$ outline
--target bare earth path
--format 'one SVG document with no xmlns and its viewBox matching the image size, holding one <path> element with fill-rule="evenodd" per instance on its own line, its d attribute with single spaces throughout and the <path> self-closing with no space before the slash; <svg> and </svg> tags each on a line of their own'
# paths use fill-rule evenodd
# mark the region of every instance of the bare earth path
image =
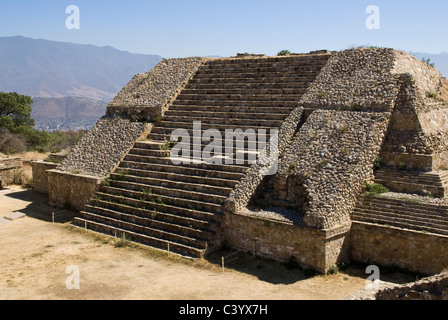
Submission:
<svg viewBox="0 0 448 320">
<path fill-rule="evenodd" d="M 119 246 L 120 242 L 113 238 L 85 232 L 70 226 L 71 215 L 68 211 L 56 210 L 48 206 L 46 197 L 19 187 L 14 187 L 9 190 L 0 191 L 0 218 L 17 211 L 25 213 L 26 217 L 8 222 L 0 226 L 0 300 L 79 300 L 83 299 L 154 300 L 332 300 L 343 299 L 365 286 L 365 276 L 358 270 L 327 276 L 310 277 L 300 270 L 289 270 L 279 263 L 252 257 L 245 253 L 234 254 L 231 259 L 236 258 L 223 272 L 219 263 L 221 256 L 230 254 L 236 250 L 218 252 L 207 261 L 187 262 L 138 246 Z M 80 289 L 69 290 L 66 286 L 67 275 L 66 268 L 70 266 L 77 266 L 80 272 Z M 52 223 L 52 212 L 55 212 L 56 222 Z"/>
</svg>

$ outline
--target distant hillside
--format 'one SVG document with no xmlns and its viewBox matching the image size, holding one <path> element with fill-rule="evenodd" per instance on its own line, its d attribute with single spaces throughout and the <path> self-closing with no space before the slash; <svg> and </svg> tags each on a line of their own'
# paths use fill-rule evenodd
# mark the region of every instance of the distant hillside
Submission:
<svg viewBox="0 0 448 320">
<path fill-rule="evenodd" d="M 34 101 L 32 105 L 32 118 L 35 119 L 35 128 L 49 131 L 60 130 L 62 131 L 71 129 L 76 130 L 85 129 L 89 129 L 105 114 L 107 103 L 105 102 L 79 97 L 46 98 L 42 97 L 33 98 Z"/>
<path fill-rule="evenodd" d="M 411 52 L 411 54 L 412 54 L 421 60 L 422 58 L 431 60 L 432 61 L 430 62 L 435 64 L 435 68 L 440 71 L 445 78 L 448 78 L 448 53 L 435 54 L 431 54 L 415 52 Z"/>
<path fill-rule="evenodd" d="M 101 47 L 43 40 L 37 40 L 19 36 L 0 38 L 0 91 L 9 92 L 13 91 L 35 97 L 55 97 L 74 96 L 87 98 L 95 100 L 110 101 L 135 74 L 148 71 L 163 58 L 159 56 L 136 54 L 120 51 L 111 47 Z"/>
</svg>

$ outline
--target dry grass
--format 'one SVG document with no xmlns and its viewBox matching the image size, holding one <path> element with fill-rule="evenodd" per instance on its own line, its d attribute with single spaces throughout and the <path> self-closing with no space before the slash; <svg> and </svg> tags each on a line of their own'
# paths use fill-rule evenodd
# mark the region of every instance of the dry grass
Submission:
<svg viewBox="0 0 448 320">
<path fill-rule="evenodd" d="M 47 158 L 48 157 L 50 153 L 40 153 L 36 151 L 32 151 L 30 152 L 26 152 L 14 154 L 10 155 L 10 157 L 16 157 L 20 158 L 24 161 L 26 162 L 31 161 L 43 160 Z"/>
</svg>

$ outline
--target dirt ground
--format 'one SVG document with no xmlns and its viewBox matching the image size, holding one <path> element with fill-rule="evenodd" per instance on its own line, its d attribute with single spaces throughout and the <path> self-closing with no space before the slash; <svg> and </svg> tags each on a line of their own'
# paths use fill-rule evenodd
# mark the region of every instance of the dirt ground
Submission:
<svg viewBox="0 0 448 320">
<path fill-rule="evenodd" d="M 73 213 L 48 207 L 46 197 L 20 187 L 12 187 L 8 190 L 0 191 L 0 218 L 14 212 L 25 213 L 26 217 L 0 224 L 0 300 L 341 300 L 366 286 L 366 276 L 362 268 L 352 267 L 333 275 L 316 276 L 298 269 L 288 269 L 281 263 L 251 256 L 247 253 L 225 250 L 213 254 L 206 260 L 191 262 L 142 246 L 129 244 L 122 246 L 122 242 L 116 239 L 79 229 L 70 225 Z M 79 289 L 69 289 L 65 283 L 74 273 L 66 269 L 74 265 L 79 271 L 80 280 Z M 413 275 L 398 274 L 390 275 L 395 283 L 414 281 Z M 230 255 L 224 273 L 221 264 L 221 257 Z M 55 222 L 51 221 L 54 212 Z"/>
</svg>

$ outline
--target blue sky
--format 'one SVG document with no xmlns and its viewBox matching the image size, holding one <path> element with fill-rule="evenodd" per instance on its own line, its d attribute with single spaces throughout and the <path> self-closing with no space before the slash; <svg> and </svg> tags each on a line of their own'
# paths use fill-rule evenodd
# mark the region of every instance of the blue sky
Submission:
<svg viewBox="0 0 448 320">
<path fill-rule="evenodd" d="M 231 56 L 241 52 L 260 53 L 272 55 L 285 48 L 293 52 L 307 52 L 320 49 L 341 50 L 358 45 L 376 45 L 411 51 L 430 53 L 448 52 L 448 1 L 442 0 L 415 1 L 349 0 L 336 1 L 326 0 L 303 1 L 297 0 L 228 0 L 224 1 L 210 0 L 175 0 L 153 1 L 129 0 L 125 1 L 109 0 L 33 0 L 7 1 L 3 0 L 0 11 L 0 37 L 20 35 L 33 38 L 113 47 L 134 53 L 157 54 L 167 58 L 176 57 L 217 55 Z M 68 16 L 65 11 L 68 5 L 77 5 L 80 10 L 80 30 L 67 30 L 65 23 Z M 365 9 L 370 5 L 376 5 L 380 10 L 380 30 L 368 30 L 364 23 L 369 16 Z"/>
</svg>

